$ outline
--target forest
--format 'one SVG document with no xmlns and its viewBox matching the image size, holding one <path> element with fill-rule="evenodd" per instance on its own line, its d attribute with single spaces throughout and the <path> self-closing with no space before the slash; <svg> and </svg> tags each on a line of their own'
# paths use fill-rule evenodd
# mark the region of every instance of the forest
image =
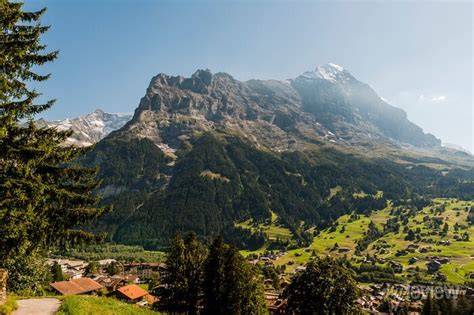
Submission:
<svg viewBox="0 0 474 315">
<path fill-rule="evenodd" d="M 455 168 L 447 172 L 418 164 L 407 165 L 380 158 L 367 158 L 324 146 L 316 150 L 278 153 L 260 150 L 237 136 L 212 133 L 203 133 L 194 137 L 188 146 L 176 152 L 177 158 L 174 165 L 170 166 L 170 158 L 165 156 L 150 140 L 129 140 L 112 137 L 101 142 L 78 161 L 85 166 L 100 166 L 99 176 L 103 181 L 99 191 L 113 193 L 104 195 L 102 205 L 113 205 L 115 211 L 106 215 L 93 227 L 99 231 L 109 233 L 110 240 L 126 244 L 141 245 L 148 249 L 161 249 L 173 233 L 194 231 L 202 240 L 224 232 L 236 244 L 248 244 L 251 237 L 256 237 L 234 227 L 234 223 L 251 218 L 258 223 L 270 220 L 272 210 L 279 216 L 279 223 L 297 233 L 302 221 L 307 229 L 313 226 L 320 229 L 328 226 L 340 216 L 354 211 L 365 214 L 385 207 L 388 199 L 398 204 L 407 200 L 420 202 L 431 197 L 451 197 L 469 200 L 474 197 L 472 171 Z M 336 187 L 340 189 L 331 197 L 331 191 Z"/>
</svg>

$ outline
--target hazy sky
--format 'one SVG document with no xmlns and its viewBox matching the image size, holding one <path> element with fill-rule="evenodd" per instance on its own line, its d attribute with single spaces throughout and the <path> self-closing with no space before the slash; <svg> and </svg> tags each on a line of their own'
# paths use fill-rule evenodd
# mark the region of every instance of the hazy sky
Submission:
<svg viewBox="0 0 474 315">
<path fill-rule="evenodd" d="M 43 70 L 53 73 L 53 78 L 37 87 L 46 97 L 59 99 L 57 105 L 44 116 L 49 119 L 58 119 L 85 114 L 99 108 L 112 112 L 132 112 L 138 104 L 152 76 L 161 73 L 189 75 L 199 68 L 208 68 L 215 72 L 224 71 L 241 80 L 253 78 L 268 79 L 281 79 L 292 78 L 320 64 L 331 62 L 341 65 L 359 79 L 369 84 L 388 102 L 406 110 L 410 119 L 446 142 L 455 143 L 474 151 L 473 134 L 473 4 L 469 2 L 460 3 L 442 2 L 337 2 L 281 1 L 140 1 L 134 0 L 46 1 L 26 0 L 26 9 L 36 9 L 46 5 L 49 9 L 42 21 L 53 26 L 43 41 L 52 49 L 60 49 L 60 58 Z"/>
</svg>

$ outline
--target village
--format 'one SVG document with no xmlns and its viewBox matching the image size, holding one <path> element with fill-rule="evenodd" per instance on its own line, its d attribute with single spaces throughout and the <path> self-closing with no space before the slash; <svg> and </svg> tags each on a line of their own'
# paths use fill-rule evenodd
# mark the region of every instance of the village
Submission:
<svg viewBox="0 0 474 315">
<path fill-rule="evenodd" d="M 94 262 L 95 268 L 91 268 L 90 263 L 82 260 L 62 258 L 48 259 L 49 266 L 59 266 L 64 276 L 67 280 L 50 283 L 52 289 L 59 295 L 97 295 L 116 299 L 126 303 L 133 304 L 147 308 L 152 308 L 153 304 L 159 300 L 162 290 L 159 279 L 167 273 L 167 265 L 162 262 L 121 262 L 114 259 L 105 259 Z M 355 301 L 367 314 L 388 314 L 399 309 L 407 309 L 413 314 L 419 313 L 423 306 L 423 302 L 429 295 L 444 298 L 455 300 L 462 296 L 474 304 L 474 289 L 454 285 L 412 284 L 383 283 L 371 284 L 362 283 L 358 285 L 362 295 Z M 278 280 L 262 277 L 265 290 L 264 295 L 269 314 L 286 314 L 285 310 L 286 302 L 283 293 L 290 283 L 292 275 L 305 270 L 305 265 L 300 265 L 286 272 L 279 268 Z M 262 268 L 268 267 L 273 268 L 278 259 L 288 254 L 284 251 L 273 253 L 263 254 L 256 258 L 254 257 L 248 259 L 249 263 Z M 436 272 L 441 264 L 446 263 L 446 259 L 442 257 L 434 257 L 426 265 L 432 272 Z M 399 268 L 399 264 L 389 261 L 394 269 Z"/>
</svg>

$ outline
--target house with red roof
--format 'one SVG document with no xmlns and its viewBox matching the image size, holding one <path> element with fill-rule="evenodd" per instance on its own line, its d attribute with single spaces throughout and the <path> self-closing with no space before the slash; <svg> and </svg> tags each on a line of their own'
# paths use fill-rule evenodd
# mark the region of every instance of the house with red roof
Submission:
<svg viewBox="0 0 474 315">
<path fill-rule="evenodd" d="M 118 288 L 116 291 L 116 295 L 118 299 L 127 301 L 129 303 L 136 303 L 140 302 L 145 299 L 148 294 L 149 296 L 149 293 L 145 290 L 137 285 L 133 284 L 129 285 L 128 285 Z"/>
<path fill-rule="evenodd" d="M 88 278 L 77 278 L 79 279 L 74 279 L 67 281 L 54 282 L 49 285 L 58 292 L 63 295 L 91 294 L 95 293 L 98 290 L 102 289 L 104 287 L 92 279 Z"/>
</svg>

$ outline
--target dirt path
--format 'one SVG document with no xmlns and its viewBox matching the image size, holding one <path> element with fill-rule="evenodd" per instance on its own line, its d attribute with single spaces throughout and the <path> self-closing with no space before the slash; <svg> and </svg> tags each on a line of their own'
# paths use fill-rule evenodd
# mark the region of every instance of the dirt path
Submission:
<svg viewBox="0 0 474 315">
<path fill-rule="evenodd" d="M 58 310 L 61 304 L 60 300 L 53 298 L 46 298 L 42 299 L 31 299 L 17 300 L 18 308 L 12 315 L 54 315 Z"/>
</svg>

